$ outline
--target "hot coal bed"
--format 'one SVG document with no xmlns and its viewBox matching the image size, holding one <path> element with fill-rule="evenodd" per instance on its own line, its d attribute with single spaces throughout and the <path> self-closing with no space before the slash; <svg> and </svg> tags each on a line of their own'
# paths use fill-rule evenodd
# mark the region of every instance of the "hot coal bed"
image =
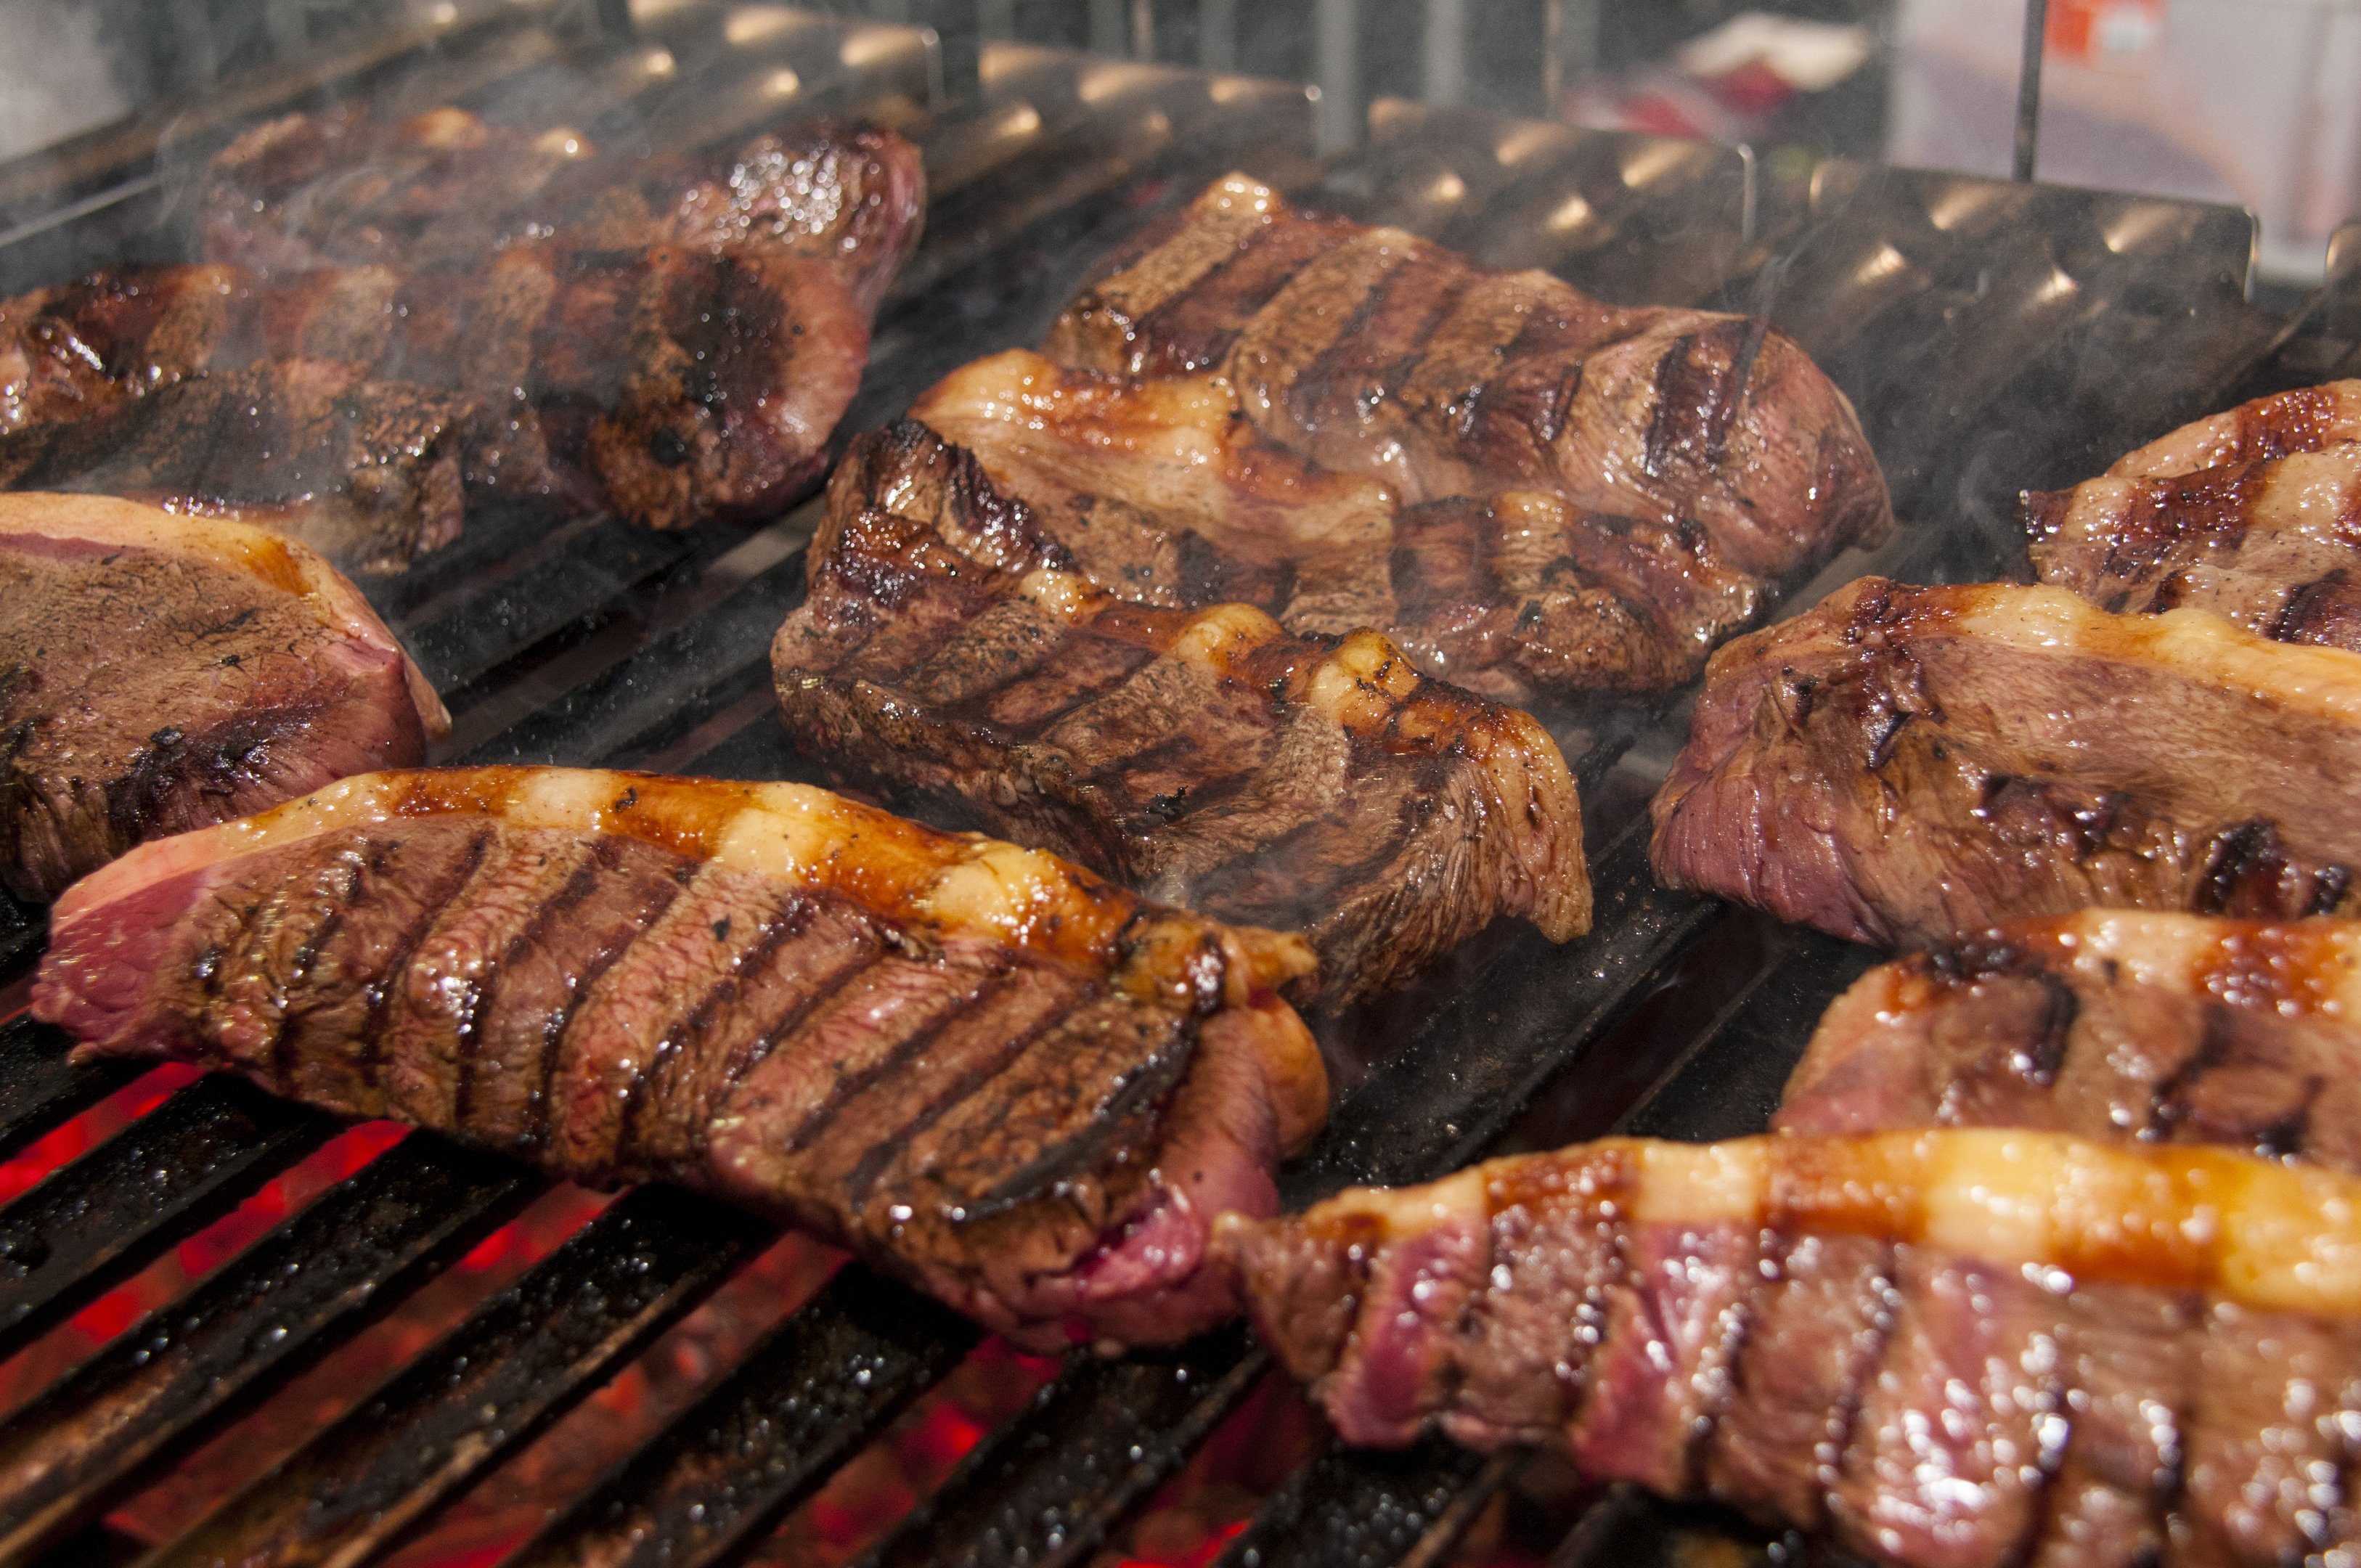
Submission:
<svg viewBox="0 0 2361 1568">
<path fill-rule="evenodd" d="M 221 1079 L 65 1060 L 62 1039 L 22 1016 L 43 916 L 10 906 L 0 927 L 0 1562 L 694 1565 L 731 1562 L 1381 1563 L 1792 1560 L 1812 1549 L 1620 1489 L 1594 1493 L 1522 1456 L 1484 1459 L 1434 1443 L 1380 1455 L 1334 1447 L 1239 1325 L 1161 1354 L 1022 1357 L 905 1288 L 700 1198 L 651 1187 L 606 1201 L 422 1133 L 349 1127 Z M 1547 268 L 1608 300 L 1754 311 L 1795 335 L 1861 411 L 1904 527 L 1785 593 L 1792 607 L 1865 572 L 1932 582 L 2022 573 L 2014 496 L 2099 471 L 2117 453 L 2195 413 L 2361 368 L 2361 234 L 2332 252 L 2329 287 L 2287 314 L 2249 303 L 2253 220 L 2232 209 L 1834 162 L 1777 175 L 1734 150 L 1378 101 L 1356 148 L 1320 155 L 1311 98 L 1289 85 L 1009 45 L 984 47 L 973 93 L 946 93 L 941 44 L 921 31 L 691 0 L 643 16 L 635 33 L 575 36 L 522 5 L 464 13 L 0 170 L 0 280 L 8 294 L 102 264 L 184 256 L 187 164 L 258 115 L 363 98 L 383 111 L 453 104 L 663 149 L 819 115 L 894 126 L 922 147 L 931 188 L 925 241 L 886 302 L 848 433 L 876 428 L 952 366 L 1038 338 L 1085 269 L 1140 225 L 1237 167 L 1312 206 L 1414 230 L 1495 266 Z M 1598 914 L 1591 935 L 1565 948 L 1498 927 L 1408 992 L 1321 1026 L 1338 1091 L 1327 1131 L 1281 1174 L 1290 1207 L 1361 1182 L 1429 1179 L 1479 1157 L 1619 1131 L 1697 1140 L 1758 1131 L 1821 1008 L 1873 955 L 1654 884 L 1645 861 L 1645 802 L 1686 732 L 1686 698 L 1543 712 L 1582 786 Z M 815 777 L 774 718 L 768 641 L 800 597 L 816 499 L 767 523 L 653 533 L 617 521 L 478 513 L 459 543 L 367 590 L 445 695 L 456 725 L 438 761 L 631 767 L 749 779 Z"/>
</svg>

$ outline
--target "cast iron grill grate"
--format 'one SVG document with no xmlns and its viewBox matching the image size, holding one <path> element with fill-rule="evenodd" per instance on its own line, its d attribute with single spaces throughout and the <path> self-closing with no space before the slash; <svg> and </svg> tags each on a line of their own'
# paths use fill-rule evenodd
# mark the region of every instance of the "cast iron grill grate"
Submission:
<svg viewBox="0 0 2361 1568">
<path fill-rule="evenodd" d="M 1244 166 L 1313 203 L 1419 230 L 1495 265 L 1547 267 L 1609 298 L 1763 310 L 1796 334 L 1863 409 L 1906 527 L 1790 590 L 1801 603 L 1865 570 L 1933 580 L 2008 571 L 2014 492 L 2076 479 L 2177 419 L 2355 360 L 2361 266 L 2284 323 L 2246 303 L 2252 221 L 2227 209 L 1828 163 L 1802 184 L 1771 181 L 1741 152 L 1379 102 L 1359 151 L 1318 162 L 1306 95 L 1280 85 L 1001 45 L 985 50 L 979 103 L 944 108 L 928 37 L 783 11 L 733 30 L 719 7 L 684 3 L 628 46 L 566 39 L 515 6 L 228 100 L 186 147 L 258 113 L 349 93 L 564 112 L 595 135 L 702 143 L 785 108 L 895 123 L 924 146 L 934 188 L 925 244 L 884 310 L 851 429 L 873 427 L 956 363 L 1038 337 L 1094 256 L 1228 167 Z M 1818 1010 L 1872 955 L 1655 886 L 1646 870 L 1643 802 L 1686 729 L 1680 699 L 1547 714 L 1585 788 L 1599 915 L 1592 936 L 1562 951 L 1525 931 L 1488 933 L 1389 1007 L 1332 1028 L 1340 1090 L 1328 1131 L 1281 1179 L 1290 1205 L 1359 1181 L 1427 1179 L 1486 1153 L 1619 1130 L 1704 1138 L 1759 1128 Z M 523 515 L 486 515 L 452 551 L 369 591 L 447 696 L 458 721 L 447 760 L 637 766 L 754 778 L 803 774 L 771 717 L 767 640 L 798 597 L 816 500 L 767 526 L 650 534 L 599 517 L 550 529 Z M 0 1420 L 0 1563 L 130 1554 L 98 1521 L 185 1455 L 399 1305 L 546 1190 L 522 1168 L 417 1134 L 371 1158 Z M 765 1245 L 761 1226 L 706 1201 L 650 1188 L 624 1195 L 148 1562 L 362 1564 L 386 1556 L 628 1364 Z M 971 1352 L 976 1331 L 900 1286 L 849 1265 L 506 1561 L 513 1564 L 728 1563 L 752 1548 Z M 1082 1563 L 1095 1553 L 1266 1376 L 1265 1355 L 1235 1326 L 1172 1352 L 1107 1361 L 1077 1353 L 867 1552 L 873 1564 Z M 224 1080 L 193 1081 L 0 1209 L 0 1353 L 13 1353 L 198 1232 L 335 1135 L 329 1120 Z M 1526 1461 L 1423 1445 L 1394 1456 L 1318 1449 L 1226 1548 L 1235 1563 L 1438 1563 Z M 1 170 L 0 285 L 9 291 L 104 261 L 173 258 L 176 152 L 148 136 L 78 148 L 38 180 Z M 19 1017 L 0 1026 L 0 1153 L 16 1154 L 130 1082 L 133 1069 L 69 1063 L 58 1037 Z M 1554 1562 L 1667 1561 L 1688 1538 L 1734 1527 L 1616 1488 L 1587 1503 Z M 0 996 L 16 999 L 40 938 L 38 912 L 0 909 Z"/>
</svg>

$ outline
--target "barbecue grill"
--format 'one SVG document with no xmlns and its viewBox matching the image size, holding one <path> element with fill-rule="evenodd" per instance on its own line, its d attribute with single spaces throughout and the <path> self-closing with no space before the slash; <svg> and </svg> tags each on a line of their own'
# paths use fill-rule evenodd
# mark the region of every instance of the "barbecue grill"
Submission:
<svg viewBox="0 0 2361 1568">
<path fill-rule="evenodd" d="M 2071 483 L 2169 424 L 2252 395 L 2361 370 L 2361 230 L 2340 235 L 2324 289 L 2287 315 L 2249 304 L 2255 223 L 2235 209 L 1832 161 L 1777 179 L 1741 150 L 1377 100 L 1357 147 L 1326 153 L 1303 87 L 1011 43 L 952 45 L 927 31 L 766 6 L 669 0 L 603 27 L 510 0 L 365 39 L 0 170 L 0 285 L 9 293 L 104 262 L 177 258 L 187 169 L 254 115 L 367 93 L 391 105 L 489 104 L 660 147 L 706 143 L 781 115 L 862 117 L 898 126 L 924 148 L 932 192 L 925 242 L 886 303 L 849 432 L 876 427 L 943 372 L 980 354 L 1035 341 L 1094 258 L 1236 166 L 1309 204 L 1416 230 L 1495 266 L 1543 266 L 1609 299 L 1760 311 L 1795 335 L 1860 407 L 1905 527 L 1787 589 L 1791 606 L 1871 570 L 1918 581 L 1986 578 L 2012 568 L 2015 491 Z M 445 1274 L 549 1194 L 544 1178 L 427 1135 L 365 1136 L 231 1080 L 66 1060 L 61 1038 L 20 1013 L 41 916 L 0 908 L 0 1152 L 48 1171 L 0 1209 L 0 1353 L 34 1356 L 170 1254 L 233 1250 L 0 1419 L 0 1563 L 126 1562 L 148 1547 L 106 1519 L 423 1290 L 449 1296 L 446 1327 L 223 1497 L 147 1560 L 161 1564 L 364 1564 L 400 1552 L 769 1248 L 765 1226 L 663 1187 L 627 1192 L 521 1270 Z M 1478 1157 L 1618 1131 L 1699 1139 L 1758 1130 L 1822 1006 L 1873 959 L 1868 951 L 1654 885 L 1645 862 L 1645 801 L 1687 731 L 1678 699 L 1544 712 L 1583 787 L 1598 914 L 1591 935 L 1560 949 L 1525 929 L 1490 931 L 1405 995 L 1324 1027 L 1338 1089 L 1329 1128 L 1281 1177 L 1290 1207 L 1356 1182 L 1427 1179 Z M 816 499 L 769 523 L 653 534 L 600 516 L 568 522 L 478 510 L 464 538 L 405 576 L 368 584 L 457 718 L 441 761 L 624 766 L 752 778 L 815 777 L 774 721 L 766 644 L 798 597 Z M 468 1562 L 698 1565 L 743 1560 L 975 1352 L 978 1331 L 907 1289 L 848 1263 L 748 1343 L 599 1477 L 559 1497 L 531 1541 Z M 868 1534 L 864 1563 L 1064 1564 L 1100 1553 L 1268 1380 L 1268 1359 L 1234 1325 L 1168 1354 L 1066 1357 L 917 1504 Z M 1394 1455 L 1345 1451 L 1319 1439 L 1220 1551 L 1223 1563 L 1439 1563 L 1504 1491 L 1517 1494 L 1520 1535 L 1558 1564 L 1795 1555 L 1719 1513 L 1568 1486 L 1520 1456 L 1478 1457 L 1433 1442 Z"/>
</svg>

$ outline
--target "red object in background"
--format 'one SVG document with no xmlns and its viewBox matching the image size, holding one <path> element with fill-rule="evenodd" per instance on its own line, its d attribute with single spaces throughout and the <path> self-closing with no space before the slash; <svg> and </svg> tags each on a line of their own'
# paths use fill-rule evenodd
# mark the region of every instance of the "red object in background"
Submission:
<svg viewBox="0 0 2361 1568">
<path fill-rule="evenodd" d="M 2045 28 L 2045 51 L 2052 57 L 2094 64 L 2118 63 L 2147 54 L 2161 38 L 2165 23 L 2165 0 L 2050 0 Z"/>
</svg>

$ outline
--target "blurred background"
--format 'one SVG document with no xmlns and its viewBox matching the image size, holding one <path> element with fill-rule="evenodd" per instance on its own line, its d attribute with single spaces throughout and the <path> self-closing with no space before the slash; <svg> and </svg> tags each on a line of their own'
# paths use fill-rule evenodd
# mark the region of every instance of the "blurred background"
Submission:
<svg viewBox="0 0 2361 1568">
<path fill-rule="evenodd" d="M 1771 173 L 1833 155 L 1993 175 L 2009 172 L 2025 0 L 839 0 L 823 7 L 935 28 L 942 42 L 948 91 L 972 90 L 978 47 L 994 38 L 1046 43 L 1317 84 L 1323 142 L 1339 148 L 1362 134 L 1364 104 L 1380 95 L 1744 144 Z M 2055 181 L 2233 203 L 2260 216 L 2263 277 L 2292 286 L 2320 280 L 2328 235 L 2361 206 L 2361 0 L 2050 0 L 2047 19 L 2039 177 Z M 200 94 L 226 77 L 457 13 L 448 0 L 0 0 L 0 157 L 38 148 L 129 113 Z M 573 0 L 589 25 L 619 30 L 664 0 Z"/>
</svg>

